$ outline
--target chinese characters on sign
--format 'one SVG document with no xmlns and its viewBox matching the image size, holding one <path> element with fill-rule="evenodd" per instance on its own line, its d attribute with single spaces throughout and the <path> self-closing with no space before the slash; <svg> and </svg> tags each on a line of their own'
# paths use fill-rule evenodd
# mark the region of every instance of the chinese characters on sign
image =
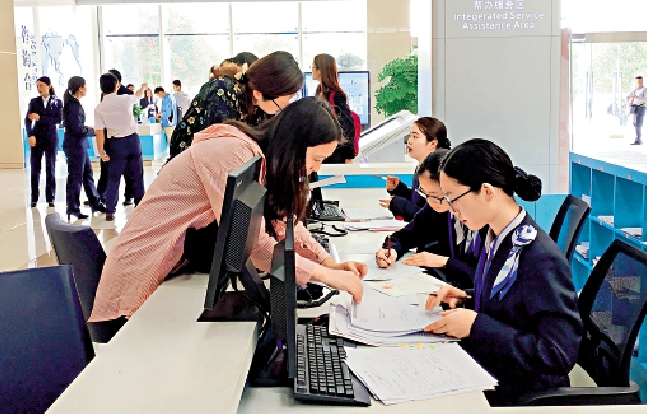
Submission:
<svg viewBox="0 0 647 414">
<path fill-rule="evenodd" d="M 23 79 L 25 87 L 25 90 L 29 91 L 34 87 L 37 77 L 36 51 L 37 46 L 34 32 L 30 33 L 26 26 L 22 24 L 21 38 L 22 36 L 22 64 L 26 71 L 26 73 Z"/>
<path fill-rule="evenodd" d="M 521 29 L 536 29 L 536 23 L 545 19 L 546 13 L 525 10 L 525 0 L 474 0 L 474 13 L 454 13 L 454 21 L 460 21 L 462 30 L 498 30 Z"/>
</svg>

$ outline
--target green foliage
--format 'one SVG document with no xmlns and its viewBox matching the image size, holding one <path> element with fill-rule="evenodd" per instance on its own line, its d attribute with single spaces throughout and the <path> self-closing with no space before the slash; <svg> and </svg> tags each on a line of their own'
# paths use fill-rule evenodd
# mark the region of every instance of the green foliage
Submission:
<svg viewBox="0 0 647 414">
<path fill-rule="evenodd" d="M 402 110 L 408 110 L 414 114 L 418 113 L 418 56 L 416 50 L 413 50 L 409 56 L 403 59 L 397 58 L 390 62 L 382 69 L 378 75 L 378 82 L 388 80 L 387 84 L 375 92 L 376 102 L 375 107 L 378 113 L 383 114 L 388 117 Z"/>
<path fill-rule="evenodd" d="M 141 105 L 137 105 L 137 104 L 133 106 L 133 115 L 137 120 L 141 114 L 142 114 L 143 110 Z"/>
</svg>

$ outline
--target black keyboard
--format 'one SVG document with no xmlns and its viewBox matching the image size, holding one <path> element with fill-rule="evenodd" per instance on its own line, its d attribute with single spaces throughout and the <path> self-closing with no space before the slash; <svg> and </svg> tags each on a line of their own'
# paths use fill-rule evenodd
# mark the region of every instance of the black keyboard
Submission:
<svg viewBox="0 0 647 414">
<path fill-rule="evenodd" d="M 330 254 L 330 242 L 329 237 L 326 236 L 321 234 L 313 233 L 311 235 L 325 250 L 327 252 Z"/>
<path fill-rule="evenodd" d="M 295 400 L 328 404 L 367 406 L 371 405 L 370 395 L 366 388 L 349 369 L 344 362 L 345 357 L 344 342 L 342 338 L 335 338 L 328 336 L 327 327 L 299 324 L 296 327 L 296 338 L 297 376 L 294 383 L 294 396 Z"/>
</svg>

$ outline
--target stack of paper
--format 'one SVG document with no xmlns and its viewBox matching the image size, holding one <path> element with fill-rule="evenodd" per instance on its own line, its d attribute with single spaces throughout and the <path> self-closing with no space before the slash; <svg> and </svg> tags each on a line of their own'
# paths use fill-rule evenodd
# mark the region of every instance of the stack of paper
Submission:
<svg viewBox="0 0 647 414">
<path fill-rule="evenodd" d="M 386 404 L 392 404 L 409 401 L 422 400 L 444 395 L 493 389 L 498 382 L 473 360 L 457 343 L 447 343 L 406 349 L 396 348 L 382 348 L 346 349 L 347 358 L 346 362 L 349 367 L 376 398 Z"/>
<path fill-rule="evenodd" d="M 385 231 L 396 231 L 404 227 L 407 223 L 403 221 L 399 220 L 392 219 L 390 220 L 373 220 L 361 222 L 345 222 L 344 227 L 349 230 L 362 230 Z"/>
<path fill-rule="evenodd" d="M 330 334 L 340 336 L 370 345 L 396 345 L 404 343 L 440 342 L 451 340 L 450 338 L 422 332 L 426 326 L 440 319 L 442 310 L 438 308 L 427 312 L 416 295 L 410 295 L 395 297 L 385 295 L 365 286 L 362 302 L 356 305 L 352 303 L 350 295 L 344 292 L 331 300 L 329 328 Z"/>
<path fill-rule="evenodd" d="M 393 214 L 389 210 L 385 208 L 379 207 L 373 208 L 342 208 L 347 220 L 352 221 L 380 220 L 390 220 L 394 218 Z"/>
</svg>

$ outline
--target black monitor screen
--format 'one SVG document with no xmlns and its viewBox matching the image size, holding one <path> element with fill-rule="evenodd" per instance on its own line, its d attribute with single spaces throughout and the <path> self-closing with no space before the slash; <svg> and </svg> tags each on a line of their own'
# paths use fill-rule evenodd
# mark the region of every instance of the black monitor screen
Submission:
<svg viewBox="0 0 647 414">
<path fill-rule="evenodd" d="M 349 107 L 359 116 L 362 125 L 366 126 L 370 125 L 371 100 L 370 85 L 370 73 L 367 71 L 341 71 L 339 74 L 339 82 L 341 87 L 347 95 Z M 312 79 L 312 72 L 305 72 L 305 76 L 303 92 L 303 96 L 315 96 L 317 87 L 319 82 Z"/>
<path fill-rule="evenodd" d="M 269 297 L 255 271 L 249 260 L 253 246 L 257 242 L 260 231 L 264 231 L 261 227 L 265 195 L 265 188 L 258 182 L 262 157 L 256 156 L 229 174 L 223 200 L 223 206 L 218 228 L 216 243 L 204 305 L 205 309 L 213 309 L 231 283 L 236 283 L 238 277 L 243 282 L 247 296 L 255 302 L 260 305 L 266 301 L 269 308 Z"/>
</svg>

